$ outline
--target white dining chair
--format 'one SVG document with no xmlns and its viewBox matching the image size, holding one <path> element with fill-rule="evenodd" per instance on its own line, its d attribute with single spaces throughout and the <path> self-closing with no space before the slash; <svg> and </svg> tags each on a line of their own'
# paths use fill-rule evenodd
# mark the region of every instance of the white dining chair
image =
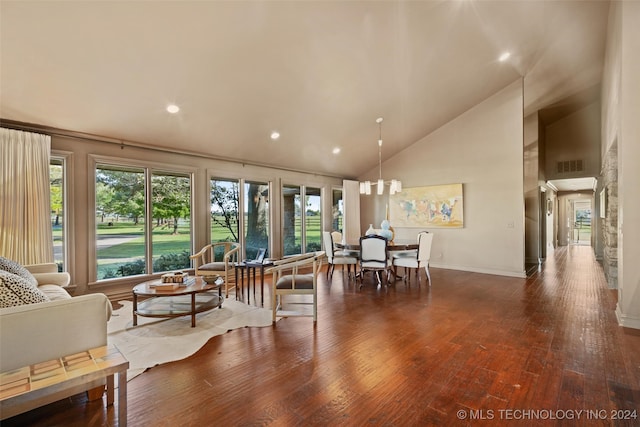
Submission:
<svg viewBox="0 0 640 427">
<path fill-rule="evenodd" d="M 393 259 L 392 261 L 394 269 L 400 267 L 412 269 L 416 269 L 416 277 L 419 284 L 420 280 L 420 269 L 424 268 L 430 287 L 431 285 L 431 279 L 429 269 L 429 264 L 431 249 L 433 238 L 433 233 L 426 231 L 418 233 L 417 239 L 418 243 L 418 248 L 415 253 L 407 252 L 403 252 L 393 255 Z M 405 274 L 403 279 L 408 280 L 409 278 L 409 274 Z"/>
<path fill-rule="evenodd" d="M 365 272 L 372 271 L 375 273 L 379 286 L 383 284 L 381 276 L 383 272 L 387 284 L 389 280 L 389 268 L 391 264 L 389 260 L 387 247 L 388 241 L 383 237 L 375 235 L 360 236 L 360 254 L 359 258 L 361 287 L 362 286 Z"/>
<path fill-rule="evenodd" d="M 323 231 L 323 242 L 328 262 L 327 274 L 327 278 L 333 275 L 335 265 L 341 265 L 343 272 L 345 264 L 347 266 L 348 278 L 352 278 L 351 267 L 353 264 L 353 276 L 355 276 L 358 259 L 352 252 L 336 249 L 332 234 L 327 231 Z"/>
</svg>

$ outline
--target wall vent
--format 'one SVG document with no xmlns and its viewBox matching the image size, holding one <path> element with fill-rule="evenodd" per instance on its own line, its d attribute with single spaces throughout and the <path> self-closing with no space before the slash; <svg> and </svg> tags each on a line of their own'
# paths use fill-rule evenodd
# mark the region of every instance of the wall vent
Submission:
<svg viewBox="0 0 640 427">
<path fill-rule="evenodd" d="M 563 173 L 582 172 L 584 169 L 584 164 L 583 160 L 568 160 L 566 161 L 561 161 L 557 162 L 557 173 Z"/>
</svg>

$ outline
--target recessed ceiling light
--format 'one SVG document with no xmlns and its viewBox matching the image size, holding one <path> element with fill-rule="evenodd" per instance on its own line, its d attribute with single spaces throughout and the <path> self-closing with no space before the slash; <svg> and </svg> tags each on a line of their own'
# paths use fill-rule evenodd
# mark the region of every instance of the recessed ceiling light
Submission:
<svg viewBox="0 0 640 427">
<path fill-rule="evenodd" d="M 169 104 L 166 109 L 169 113 L 174 114 L 178 113 L 180 110 L 180 109 L 177 105 L 173 104 Z"/>
<path fill-rule="evenodd" d="M 501 62 L 503 62 L 510 58 L 510 54 L 511 56 L 510 52 L 504 52 L 504 53 L 500 55 L 499 60 Z"/>
<path fill-rule="evenodd" d="M 276 131 L 273 131 L 270 136 L 270 137 L 272 140 L 276 140 L 280 138 L 280 133 Z"/>
<path fill-rule="evenodd" d="M 333 154 L 339 154 L 341 151 L 342 150 L 338 147 L 335 147 L 332 151 Z"/>
</svg>

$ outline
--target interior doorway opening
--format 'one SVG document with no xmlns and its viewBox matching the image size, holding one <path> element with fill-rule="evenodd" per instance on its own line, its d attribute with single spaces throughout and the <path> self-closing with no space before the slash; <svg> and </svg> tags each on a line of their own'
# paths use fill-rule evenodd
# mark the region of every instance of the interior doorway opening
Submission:
<svg viewBox="0 0 640 427">
<path fill-rule="evenodd" d="M 570 219 L 572 222 L 570 226 L 570 230 L 569 243 L 573 245 L 591 245 L 592 241 L 592 204 L 590 199 L 579 199 L 570 201 L 571 211 Z"/>
</svg>

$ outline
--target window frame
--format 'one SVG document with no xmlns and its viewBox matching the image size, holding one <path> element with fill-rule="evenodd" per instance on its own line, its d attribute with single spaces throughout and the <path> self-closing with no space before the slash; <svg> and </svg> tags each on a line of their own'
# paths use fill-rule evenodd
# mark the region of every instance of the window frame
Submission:
<svg viewBox="0 0 640 427">
<path fill-rule="evenodd" d="M 307 219 L 306 210 L 307 188 L 312 188 L 320 191 L 320 204 L 319 202 L 320 210 L 320 245 L 322 245 L 322 241 L 321 237 L 324 226 L 325 211 L 324 206 L 326 197 L 325 186 L 311 183 L 303 184 L 293 184 L 285 182 L 282 182 L 280 186 L 280 206 L 281 210 L 280 221 L 280 226 L 281 230 L 284 230 L 285 213 L 284 210 L 284 187 L 295 188 L 299 188 L 299 194 L 301 201 L 301 220 L 300 232 L 301 234 L 300 249 L 301 254 L 307 253 Z M 284 255 L 284 239 L 280 243 L 280 250 Z"/>
<path fill-rule="evenodd" d="M 63 271 L 68 272 L 74 278 L 75 266 L 74 246 L 69 243 L 73 241 L 74 235 L 74 229 L 70 225 L 75 223 L 74 218 L 74 210 L 72 204 L 73 198 L 72 194 L 74 186 L 73 181 L 73 152 L 58 150 L 50 150 L 50 166 L 53 161 L 60 161 L 62 168 L 62 203 L 63 207 L 62 230 L 62 253 Z"/>
<path fill-rule="evenodd" d="M 114 285 L 136 281 L 160 276 L 162 272 L 152 272 L 152 229 L 153 225 L 152 204 L 152 177 L 154 172 L 168 174 L 187 175 L 190 180 L 190 198 L 191 202 L 190 211 L 190 250 L 193 254 L 195 244 L 194 227 L 195 181 L 196 169 L 182 166 L 157 162 L 152 162 L 108 156 L 89 154 L 88 159 L 88 210 L 88 239 L 90 243 L 88 249 L 88 267 L 89 287 L 97 285 Z M 97 226 L 95 214 L 96 210 L 96 168 L 100 165 L 110 166 L 124 169 L 131 168 L 144 170 L 145 190 L 145 268 L 147 272 L 141 275 L 137 275 L 105 279 L 97 279 L 97 251 L 96 247 L 97 237 Z"/>
</svg>

